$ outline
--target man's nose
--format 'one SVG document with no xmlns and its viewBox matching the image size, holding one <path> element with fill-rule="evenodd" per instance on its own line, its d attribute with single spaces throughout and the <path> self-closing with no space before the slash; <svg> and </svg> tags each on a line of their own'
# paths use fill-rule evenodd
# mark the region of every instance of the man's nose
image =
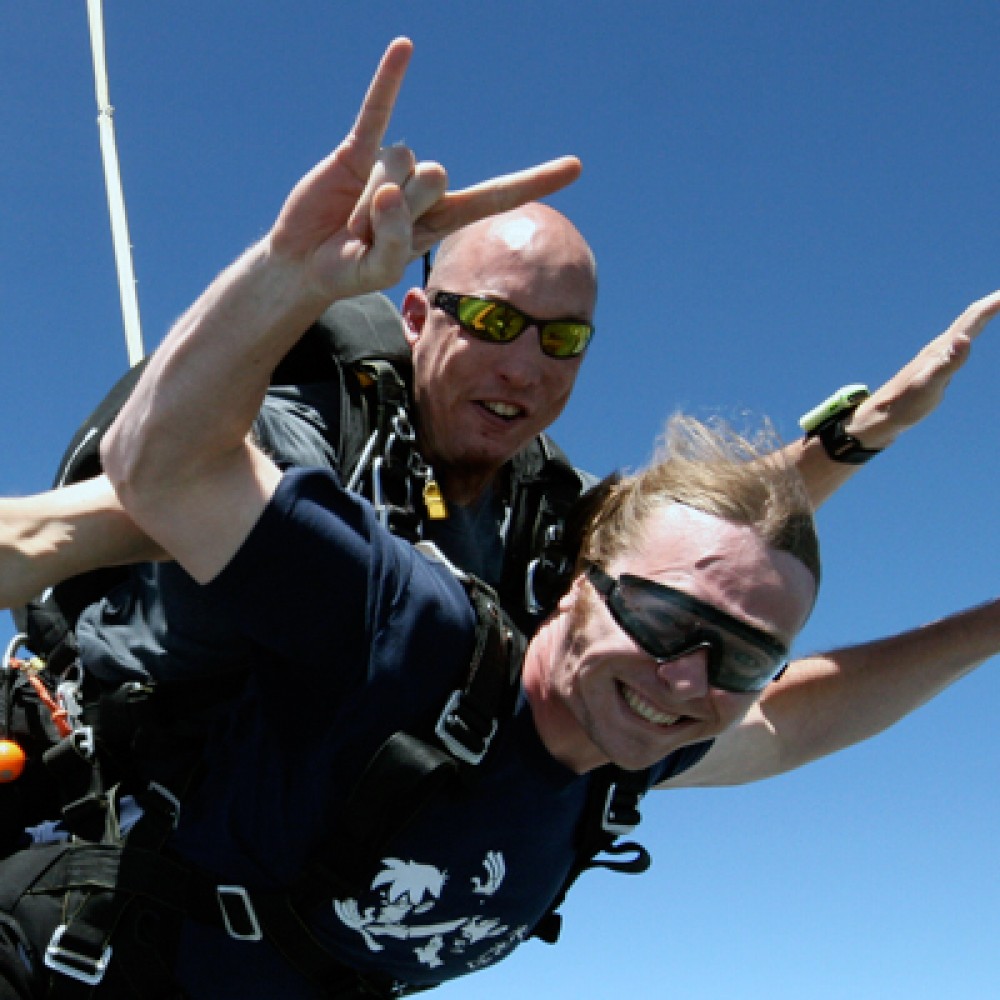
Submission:
<svg viewBox="0 0 1000 1000">
<path fill-rule="evenodd" d="M 524 329 L 516 339 L 502 346 L 498 366 L 498 372 L 503 379 L 511 385 L 520 388 L 531 387 L 540 381 L 541 366 L 546 360 L 541 351 L 537 326 L 531 326 Z"/>
<path fill-rule="evenodd" d="M 701 698 L 708 694 L 709 686 L 707 674 L 709 650 L 706 646 L 697 646 L 672 658 L 656 660 L 656 670 L 658 678 L 675 696 L 688 699 Z"/>
</svg>

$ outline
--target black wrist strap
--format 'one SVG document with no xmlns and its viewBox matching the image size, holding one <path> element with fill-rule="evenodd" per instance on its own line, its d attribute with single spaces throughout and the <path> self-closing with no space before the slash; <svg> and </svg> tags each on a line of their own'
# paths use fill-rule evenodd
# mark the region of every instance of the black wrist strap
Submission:
<svg viewBox="0 0 1000 1000">
<path fill-rule="evenodd" d="M 818 437 L 830 459 L 838 462 L 858 465 L 863 464 L 876 455 L 880 453 L 881 449 L 867 449 L 854 437 L 846 432 L 845 425 L 854 412 L 853 408 L 847 411 L 839 413 L 824 421 L 813 430 L 806 437 Z"/>
</svg>

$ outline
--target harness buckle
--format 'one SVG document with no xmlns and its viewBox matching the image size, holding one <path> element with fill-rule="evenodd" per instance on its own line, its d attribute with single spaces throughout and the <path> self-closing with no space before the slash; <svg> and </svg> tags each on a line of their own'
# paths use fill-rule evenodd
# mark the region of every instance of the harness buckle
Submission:
<svg viewBox="0 0 1000 1000">
<path fill-rule="evenodd" d="M 69 739 L 77 753 L 83 758 L 88 761 L 93 761 L 96 753 L 96 742 L 93 727 L 89 725 L 83 725 L 76 728 L 71 732 Z"/>
<path fill-rule="evenodd" d="M 384 457 L 376 457 L 372 463 L 372 503 L 379 521 L 387 529 L 392 530 L 392 517 L 401 512 L 405 512 L 410 503 L 409 485 L 404 481 L 389 482 L 390 468 Z M 399 486 L 403 495 L 403 504 L 394 503 L 389 494 L 395 486 Z"/>
<path fill-rule="evenodd" d="M 641 818 L 633 799 L 629 796 L 623 796 L 619 791 L 617 784 L 612 784 L 609 788 L 606 798 L 601 823 L 602 829 L 616 837 L 628 835 L 633 832 L 640 822 Z"/>
<path fill-rule="evenodd" d="M 168 788 L 156 781 L 150 781 L 147 788 L 147 793 L 152 793 L 152 797 L 144 799 L 143 809 L 152 808 L 158 809 L 168 821 L 172 830 L 177 830 L 181 808 L 180 800 Z"/>
<path fill-rule="evenodd" d="M 565 588 L 567 571 L 571 568 L 568 558 L 555 548 L 563 539 L 563 529 L 560 523 L 548 525 L 545 531 L 541 556 L 531 560 L 528 565 L 525 576 L 525 606 L 530 614 L 536 615 L 549 610 L 554 603 L 553 596 L 559 597 Z"/>
<path fill-rule="evenodd" d="M 67 924 L 61 924 L 56 929 L 45 951 L 44 958 L 45 966 L 87 985 L 96 986 L 101 982 L 111 958 L 112 948 L 110 944 L 106 946 L 99 956 L 94 957 L 63 946 L 61 942 L 67 928 Z"/>
<path fill-rule="evenodd" d="M 525 590 L 524 597 L 526 610 L 531 614 L 536 615 L 545 610 L 538 597 L 536 581 L 536 576 L 540 567 L 544 569 L 541 558 L 534 558 L 528 565 L 525 576 Z"/>
<path fill-rule="evenodd" d="M 216 893 L 225 928 L 229 936 L 235 940 L 244 941 L 261 941 L 263 936 L 260 924 L 246 889 L 238 885 L 217 885 Z"/>
<path fill-rule="evenodd" d="M 498 728 L 497 720 L 493 718 L 489 733 L 482 735 L 477 734 L 460 713 L 463 691 L 457 688 L 451 694 L 435 726 L 435 734 L 454 756 L 465 763 L 477 766 L 483 759 Z"/>
<path fill-rule="evenodd" d="M 60 682 L 56 689 L 56 699 L 65 712 L 67 720 L 73 730 L 81 728 L 84 708 L 81 697 L 82 683 L 82 676 L 77 674 Z"/>
</svg>

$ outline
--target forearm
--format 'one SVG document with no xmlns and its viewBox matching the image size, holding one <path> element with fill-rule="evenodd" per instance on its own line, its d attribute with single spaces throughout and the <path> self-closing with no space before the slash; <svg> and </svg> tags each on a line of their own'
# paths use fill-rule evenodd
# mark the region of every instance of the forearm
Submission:
<svg viewBox="0 0 1000 1000">
<path fill-rule="evenodd" d="M 580 163 L 569 157 L 488 181 L 461 192 L 447 192 L 447 174 L 439 164 L 418 161 L 408 147 L 382 142 L 412 49 L 410 41 L 397 38 L 386 50 L 346 139 L 293 187 L 267 237 L 216 279 L 160 345 L 103 443 L 102 463 L 128 515 L 198 580 L 208 580 L 226 564 L 256 522 L 281 478 L 276 466 L 245 441 L 276 365 L 300 335 L 333 301 L 396 284 L 412 257 L 460 226 L 559 189 L 579 175 Z"/>
<path fill-rule="evenodd" d="M 245 437 L 260 408 L 273 369 L 327 303 L 306 288 L 302 267 L 274 256 L 266 240 L 249 249 L 211 284 L 177 323 L 151 359 L 146 372 L 105 439 L 102 451 L 103 464 L 117 488 L 124 483 L 142 492 L 176 488 L 183 479 L 196 479 L 221 456 L 245 447 Z"/>
<path fill-rule="evenodd" d="M 812 506 L 817 509 L 854 475 L 861 467 L 831 460 L 817 438 L 803 438 L 793 442 L 782 449 L 782 456 L 788 464 L 796 466 L 802 478 Z"/>
<path fill-rule="evenodd" d="M 772 684 L 739 725 L 720 737 L 702 762 L 664 787 L 733 785 L 761 780 L 799 767 L 883 732 L 1000 651 L 1000 600 L 996 600 L 900 635 L 794 661 L 780 680 Z"/>
<path fill-rule="evenodd" d="M 110 485 L 103 476 L 83 483 L 30 497 L 0 499 L 0 607 L 9 608 L 19 606 L 39 595 L 43 590 L 75 575 L 104 566 L 125 564 L 162 558 L 160 549 L 138 529 L 122 510 Z"/>
<path fill-rule="evenodd" d="M 774 772 L 787 771 L 876 735 L 902 719 L 1000 651 L 1000 600 L 996 600 L 900 635 L 795 661 L 781 680 L 766 693 L 758 708 L 765 725 L 775 738 Z"/>
<path fill-rule="evenodd" d="M 786 446 L 781 452 L 788 464 L 796 466 L 802 477 L 813 508 L 817 509 L 864 466 L 830 458 L 818 437 L 803 437 Z M 886 408 L 880 405 L 880 394 L 876 393 L 858 407 L 845 423 L 845 431 L 865 448 L 881 450 L 890 446 L 901 429 L 895 426 Z"/>
<path fill-rule="evenodd" d="M 217 278 L 174 327 L 152 357 L 135 389 L 102 442 L 102 463 L 124 509 L 136 524 L 197 580 L 207 582 L 228 562 L 257 520 L 281 474 L 246 438 L 261 405 L 275 365 L 330 301 L 309 288 L 304 265 L 272 253 L 267 239 L 249 250 Z"/>
</svg>

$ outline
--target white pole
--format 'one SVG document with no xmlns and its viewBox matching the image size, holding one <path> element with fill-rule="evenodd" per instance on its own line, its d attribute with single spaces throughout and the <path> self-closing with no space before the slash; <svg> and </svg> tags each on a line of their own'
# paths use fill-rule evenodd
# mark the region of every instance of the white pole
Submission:
<svg viewBox="0 0 1000 1000">
<path fill-rule="evenodd" d="M 119 167 L 113 120 L 113 108 L 110 103 L 105 53 L 102 0 L 87 0 L 97 104 L 99 133 L 112 233 L 129 364 L 133 366 L 143 359 L 144 354 L 130 241 Z"/>
</svg>

